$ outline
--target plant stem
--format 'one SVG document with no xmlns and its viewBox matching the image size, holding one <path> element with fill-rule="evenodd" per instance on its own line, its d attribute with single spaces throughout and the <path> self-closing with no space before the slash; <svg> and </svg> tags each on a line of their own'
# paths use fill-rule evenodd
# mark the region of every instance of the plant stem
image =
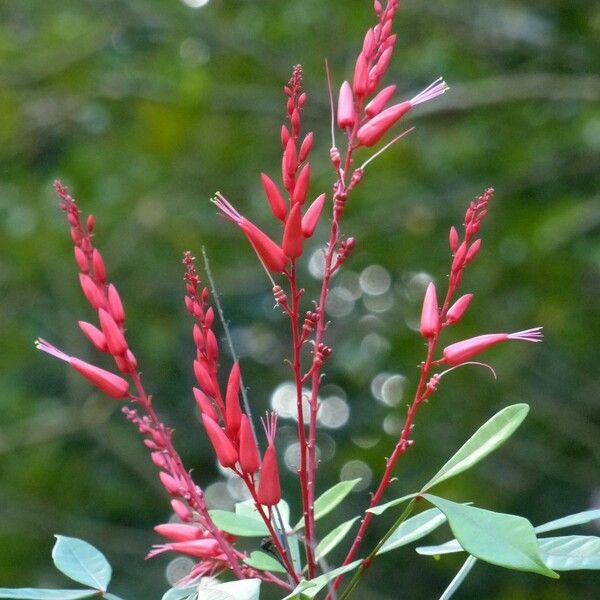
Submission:
<svg viewBox="0 0 600 600">
<path fill-rule="evenodd" d="M 131 376 L 138 393 L 138 402 L 143 408 L 157 430 L 164 432 L 164 445 L 171 461 L 175 464 L 177 472 L 186 488 L 186 498 L 191 506 L 199 513 L 203 525 L 220 545 L 236 577 L 243 580 L 245 577 L 233 548 L 222 535 L 211 519 L 201 490 L 194 482 L 185 468 L 179 455 L 172 443 L 171 436 L 155 413 L 150 397 L 146 393 L 138 372 L 132 372 Z"/>
<path fill-rule="evenodd" d="M 404 521 L 408 518 L 415 508 L 416 503 L 416 499 L 412 499 L 398 519 L 386 533 L 367 557 L 366 557 L 358 568 L 345 590 L 341 594 L 338 600 L 344 600 L 349 597 L 352 592 L 358 585 L 364 573 L 372 561 L 384 544 Z"/>
<path fill-rule="evenodd" d="M 292 332 L 293 354 L 293 361 L 292 366 L 296 391 L 298 440 L 300 453 L 300 465 L 298 471 L 300 483 L 305 531 L 304 545 L 309 576 L 312 579 L 316 574 L 316 562 L 314 556 L 314 527 L 309 515 L 309 491 L 307 473 L 307 442 L 304 421 L 303 398 L 303 380 L 301 370 L 301 352 L 303 343 L 300 337 L 300 325 L 299 306 L 300 294 L 297 287 L 297 279 L 296 262 L 293 261 L 289 276 L 290 292 L 292 304 L 290 314 Z"/>
</svg>

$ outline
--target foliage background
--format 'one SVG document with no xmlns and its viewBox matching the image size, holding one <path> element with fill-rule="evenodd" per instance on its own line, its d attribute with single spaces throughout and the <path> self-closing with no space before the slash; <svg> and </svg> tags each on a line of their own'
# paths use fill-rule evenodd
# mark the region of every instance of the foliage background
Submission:
<svg viewBox="0 0 600 600">
<path fill-rule="evenodd" d="M 304 122 L 318 133 L 314 155 L 314 190 L 330 188 L 327 99 L 322 61 L 328 56 L 336 82 L 349 77 L 362 33 L 373 17 L 367 0 L 213 0 L 197 10 L 177 0 L 5 0 L 0 7 L 0 507 L 0 586 L 60 584 L 49 563 L 53 532 L 85 538 L 104 550 L 115 567 L 115 592 L 129 598 L 158 598 L 167 585 L 165 574 L 170 557 L 144 563 L 143 556 L 155 538 L 150 527 L 169 518 L 167 499 L 137 435 L 111 403 L 57 363 L 34 351 L 32 341 L 39 334 L 80 357 L 92 356 L 75 323 L 90 316 L 76 281 L 68 235 L 50 186 L 59 175 L 71 188 L 84 210 L 98 215 L 97 241 L 126 302 L 130 337 L 160 410 L 177 429 L 176 441 L 200 483 L 222 481 L 194 415 L 191 393 L 191 326 L 182 306 L 181 251 L 206 246 L 239 347 L 256 414 L 265 410 L 275 386 L 286 380 L 284 322 L 272 312 L 268 286 L 239 231 L 217 218 L 208 197 L 219 188 L 257 222 L 270 222 L 257 175 L 262 169 L 277 175 L 283 85 L 294 63 L 303 62 L 309 100 Z M 410 114 L 418 130 L 374 164 L 348 209 L 345 230 L 360 240 L 344 284 L 351 290 L 365 267 L 383 265 L 392 285 L 381 297 L 362 295 L 330 331 L 336 351 L 327 369 L 327 381 L 343 388 L 351 413 L 348 426 L 328 432 L 325 446 L 336 452 L 322 463 L 320 489 L 338 481 L 342 467 L 357 457 L 378 474 L 394 439 L 388 432 L 404 408 L 375 401 L 370 384 L 379 372 L 407 376 L 406 394 L 412 389 L 423 344 L 411 328 L 418 314 L 423 272 L 443 281 L 449 262 L 445 232 L 459 222 L 467 202 L 489 184 L 497 189 L 480 256 L 464 283 L 478 295 L 455 337 L 545 325 L 546 342 L 538 346 L 514 344 L 488 353 L 500 379 L 493 382 L 484 370 L 458 370 L 418 418 L 415 449 L 401 463 L 396 493 L 412 491 L 485 419 L 507 403 L 524 400 L 532 405 L 531 415 L 513 440 L 484 464 L 439 492 L 495 510 L 520 512 L 536 523 L 600 504 L 597 365 L 599 320 L 600 5 L 581 0 L 406 2 L 399 13 L 397 54 L 387 80 L 397 82 L 406 97 L 442 73 L 453 88 L 443 99 Z M 374 564 L 360 595 L 362 599 L 436 598 L 459 565 L 458 559 L 427 560 L 406 549 Z M 479 565 L 460 594 L 460 598 L 591 598 L 599 586 L 596 573 L 564 574 L 561 583 Z M 354 495 L 328 524 L 357 514 L 366 503 L 367 491 Z M 214 501 L 227 501 L 224 484 L 211 487 Z M 385 530 L 383 518 L 371 529 L 371 542 Z M 306 271 L 309 299 L 318 284 Z M 286 488 L 294 490 L 295 477 L 287 470 Z"/>
</svg>

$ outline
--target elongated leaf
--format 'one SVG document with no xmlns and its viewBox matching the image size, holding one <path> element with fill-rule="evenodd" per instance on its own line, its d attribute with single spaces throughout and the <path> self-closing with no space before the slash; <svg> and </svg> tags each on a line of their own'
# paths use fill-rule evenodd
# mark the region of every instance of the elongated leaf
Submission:
<svg viewBox="0 0 600 600">
<path fill-rule="evenodd" d="M 343 540 L 359 517 L 356 517 L 339 525 L 326 535 L 317 546 L 315 551 L 317 561 L 323 558 Z"/>
<path fill-rule="evenodd" d="M 106 591 L 112 575 L 112 568 L 102 553 L 90 544 L 80 539 L 56 535 L 56 542 L 52 551 L 52 556 L 55 566 L 70 579 L 102 591 Z"/>
<path fill-rule="evenodd" d="M 240 537 L 263 537 L 268 535 L 268 530 L 264 522 L 255 518 L 237 514 L 227 511 L 214 509 L 208 512 L 212 519 L 217 526 L 224 531 Z"/>
<path fill-rule="evenodd" d="M 243 579 L 245 580 L 234 581 L 216 585 L 203 589 L 199 590 L 197 600 L 259 600 L 261 579 Z"/>
<path fill-rule="evenodd" d="M 315 520 L 318 520 L 333 510 L 336 506 L 340 504 L 344 499 L 361 480 L 359 477 L 358 479 L 343 481 L 336 484 L 327 490 L 316 499 L 314 504 Z M 297 530 L 305 526 L 302 519 L 296 525 L 294 529 Z"/>
<path fill-rule="evenodd" d="M 198 588 L 198 584 L 193 584 L 188 586 L 180 587 L 174 587 L 167 591 L 163 596 L 161 600 L 186 600 L 191 597 L 195 596 Z"/>
<path fill-rule="evenodd" d="M 111 593 L 106 593 L 101 597 L 105 600 L 123 600 L 123 599 Z"/>
<path fill-rule="evenodd" d="M 522 423 L 529 411 L 529 406 L 525 404 L 516 404 L 507 407 L 497 413 L 473 434 L 454 455 L 422 489 L 422 493 L 443 481 L 444 481 L 461 473 L 475 465 L 504 443 Z"/>
<path fill-rule="evenodd" d="M 545 563 L 549 568 L 560 571 L 588 569 L 596 570 L 600 569 L 600 537 L 594 536 L 583 536 L 573 535 L 538 539 L 540 553 Z"/>
<path fill-rule="evenodd" d="M 438 508 L 433 508 L 425 511 L 417 515 L 406 520 L 400 524 L 380 549 L 377 553 L 379 555 L 410 543 L 423 537 L 441 525 L 446 522 L 446 517 Z"/>
<path fill-rule="evenodd" d="M 376 506 L 367 510 L 366 512 L 369 512 L 379 516 L 381 514 L 390 508 L 394 507 L 407 501 L 419 495 L 419 493 L 415 493 L 406 495 L 388 502 L 384 504 Z"/>
<path fill-rule="evenodd" d="M 469 556 L 461 568 L 443 593 L 439 600 L 449 600 L 455 592 L 460 586 L 469 573 L 476 564 L 477 560 L 474 556 Z"/>
<path fill-rule="evenodd" d="M 249 558 L 244 559 L 244 563 L 256 569 L 266 571 L 284 573 L 286 572 L 285 568 L 273 557 L 264 552 L 258 551 L 253 551 Z"/>
<path fill-rule="evenodd" d="M 551 521 L 533 528 L 536 534 L 588 523 L 595 520 L 600 519 L 600 509 L 596 509 L 581 512 Z M 416 552 L 422 555 L 434 556 L 463 551 L 458 541 L 454 539 L 440 545 L 420 547 L 416 548 Z"/>
<path fill-rule="evenodd" d="M 300 594 L 302 598 L 313 598 L 326 586 L 328 582 L 334 579 L 339 575 L 346 573 L 358 567 L 362 561 L 362 558 L 349 564 L 335 569 L 314 579 L 301 581 L 298 585 L 289 595 L 284 597 L 282 600 L 286 600 L 297 599 Z"/>
<path fill-rule="evenodd" d="M 439 545 L 425 546 L 416 548 L 416 552 L 421 555 L 430 556 L 437 556 L 464 551 L 464 550 L 456 539 L 447 542 Z"/>
<path fill-rule="evenodd" d="M 595 520 L 600 519 L 600 509 L 595 509 L 577 513 L 545 523 L 536 527 L 535 528 L 536 533 L 543 533 L 569 527 L 588 523 Z"/>
<path fill-rule="evenodd" d="M 533 572 L 553 578 L 560 577 L 545 565 L 540 555 L 533 527 L 527 519 L 514 515 L 499 513 L 453 502 L 425 493 L 424 497 L 445 514 L 453 533 L 460 544 L 467 552 L 484 561 L 511 569 Z"/>
<path fill-rule="evenodd" d="M 98 590 L 70 590 L 48 589 L 26 588 L 17 588 L 13 589 L 5 588 L 0 588 L 0 598 L 5 599 L 36 600 L 76 600 L 93 597 L 98 595 Z"/>
<path fill-rule="evenodd" d="M 288 503 L 283 499 L 276 505 L 283 522 L 283 527 L 287 535 L 287 544 L 289 548 L 294 569 L 299 573 L 302 569 L 300 555 L 299 541 L 296 536 L 291 535 L 290 516 L 290 509 Z M 259 514 L 252 499 L 241 502 L 235 504 L 235 513 L 243 517 L 248 517 L 254 519 L 263 523 L 262 519 Z M 273 523 L 278 530 L 278 526 L 279 520 L 274 513 Z"/>
</svg>

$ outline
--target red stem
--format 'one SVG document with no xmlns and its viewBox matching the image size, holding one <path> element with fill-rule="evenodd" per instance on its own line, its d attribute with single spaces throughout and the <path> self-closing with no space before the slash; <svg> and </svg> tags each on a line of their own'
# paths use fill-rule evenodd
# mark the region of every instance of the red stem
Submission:
<svg viewBox="0 0 600 600">
<path fill-rule="evenodd" d="M 195 484 L 186 470 L 180 457 L 172 443 L 170 433 L 166 432 L 165 428 L 154 411 L 151 401 L 146 393 L 138 372 L 132 372 L 131 376 L 138 394 L 137 401 L 143 408 L 157 430 L 165 433 L 164 438 L 164 446 L 171 460 L 177 468 L 177 472 L 181 480 L 185 484 L 186 490 L 185 496 L 190 505 L 201 515 L 202 524 L 217 541 L 226 556 L 233 571 L 237 578 L 244 579 L 244 574 L 240 566 L 234 549 L 221 534 L 220 530 L 215 526 L 208 512 L 202 491 Z"/>
<path fill-rule="evenodd" d="M 411 447 L 410 438 L 418 408 L 428 395 L 425 388 L 431 368 L 435 364 L 433 359 L 440 333 L 439 332 L 429 340 L 426 359 L 420 366 L 421 374 L 413 400 L 409 408 L 401 434 L 392 454 L 387 460 L 386 467 L 376 491 L 372 496 L 368 508 L 370 509 L 377 506 L 390 483 L 394 469 L 399 458 Z M 370 512 L 366 512 L 354 541 L 342 565 L 346 565 L 353 561 L 370 523 L 374 515 Z M 451 281 L 440 314 L 440 323 L 444 320 L 452 296 L 456 290 L 456 286 Z M 340 575 L 335 580 L 332 587 L 333 592 L 338 591 L 344 576 Z M 362 564 L 365 571 L 370 565 L 366 562 Z M 330 591 L 324 600 L 331 600 L 331 591 Z"/>
<path fill-rule="evenodd" d="M 298 428 L 298 436 L 300 451 L 300 466 L 298 471 L 300 482 L 305 530 L 305 551 L 309 578 L 316 577 L 316 562 L 314 553 L 315 541 L 314 523 L 309 517 L 309 490 L 307 478 L 307 443 L 304 423 L 303 398 L 303 387 L 304 379 L 301 373 L 301 351 L 303 343 L 300 336 L 299 309 L 300 294 L 297 288 L 297 276 L 295 260 L 293 261 L 291 270 L 289 274 L 290 291 L 292 300 L 290 315 L 292 331 L 293 349 L 293 368 L 296 391 Z"/>
</svg>

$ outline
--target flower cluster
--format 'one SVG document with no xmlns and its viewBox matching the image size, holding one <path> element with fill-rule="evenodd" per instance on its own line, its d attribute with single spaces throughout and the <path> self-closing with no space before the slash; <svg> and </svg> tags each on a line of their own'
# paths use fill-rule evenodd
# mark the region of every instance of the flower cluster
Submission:
<svg viewBox="0 0 600 600">
<path fill-rule="evenodd" d="M 240 227 L 270 279 L 276 304 L 289 319 L 291 347 L 289 363 L 295 387 L 299 454 L 298 482 L 302 508 L 302 537 L 308 578 L 315 578 L 319 571 L 315 522 L 315 497 L 318 463 L 315 450 L 320 387 L 324 366 L 333 349 L 327 344 L 325 312 L 331 278 L 350 256 L 357 240 L 341 235 L 341 221 L 350 192 L 360 184 L 367 165 L 407 132 L 400 133 L 357 168 L 353 168 L 356 152 L 374 147 L 413 107 L 446 93 L 448 87 L 441 77 L 409 100 L 394 102 L 397 85 L 380 86 L 390 64 L 396 40 L 392 28 L 398 0 L 374 1 L 376 24 L 368 30 L 355 63 L 352 82 L 342 81 L 335 110 L 331 85 L 332 141 L 329 157 L 335 174 L 329 204 L 327 192 L 311 194 L 311 155 L 314 133 L 301 134 L 302 112 L 308 97 L 302 89 L 302 68 L 295 65 L 289 82 L 284 86 L 286 122 L 281 128 L 281 184 L 264 172 L 260 175 L 265 197 L 281 232 L 278 242 L 242 214 L 218 191 L 213 199 L 222 216 Z M 185 307 L 192 317 L 195 352 L 192 367 L 197 386 L 192 389 L 205 432 L 221 467 L 228 469 L 244 483 L 258 516 L 268 531 L 275 556 L 286 572 L 287 581 L 247 565 L 249 557 L 236 547 L 236 538 L 217 527 L 209 512 L 202 491 L 185 468 L 172 443 L 172 430 L 160 421 L 143 386 L 136 359 L 125 337 L 125 312 L 115 285 L 108 282 L 103 258 L 93 244 L 94 220 L 91 216 L 83 226 L 78 206 L 59 182 L 56 189 L 69 224 L 82 291 L 97 316 L 96 324 L 80 320 L 81 330 L 97 350 L 111 356 L 120 375 L 73 357 L 39 339 L 38 348 L 64 361 L 110 397 L 131 401 L 135 408 L 126 405 L 122 412 L 140 430 L 179 523 L 158 525 L 155 530 L 170 541 L 151 550 L 149 557 L 168 551 L 183 553 L 200 561 L 190 574 L 191 579 L 230 568 L 238 579 L 257 577 L 290 590 L 304 577 L 298 558 L 291 555 L 289 537 L 299 535 L 289 531 L 277 508 L 282 498 L 276 446 L 277 413 L 267 413 L 262 422 L 267 448 L 261 453 L 238 361 L 229 367 L 224 389 L 220 382 L 220 354 L 210 290 L 202 285 L 191 252 L 184 253 Z M 401 431 L 343 564 L 353 562 L 374 514 L 370 510 L 378 504 L 390 484 L 398 459 L 414 444 L 411 435 L 419 407 L 437 391 L 443 376 L 493 345 L 510 340 L 537 342 L 542 338 L 540 327 L 514 333 L 486 334 L 446 345 L 437 359 L 439 342 L 445 328 L 459 323 L 474 297 L 470 292 L 456 298 L 465 270 L 481 249 L 481 239 L 476 239 L 494 191 L 490 188 L 467 207 L 462 238 L 455 226 L 450 229 L 449 243 L 452 256 L 446 292 L 440 306 L 436 284 L 431 281 L 424 295 L 419 332 L 426 342 L 426 356 L 420 365 L 420 376 Z M 326 208 L 330 209 L 330 232 L 324 251 L 324 266 L 320 293 L 309 310 L 302 308 L 303 294 L 296 264 L 303 254 L 305 240 L 313 235 Z M 346 141 L 341 152 L 335 141 L 335 123 Z M 343 577 L 339 575 L 331 584 L 328 597 L 333 599 Z M 312 350 L 310 357 L 303 351 L 306 345 Z"/>
</svg>

